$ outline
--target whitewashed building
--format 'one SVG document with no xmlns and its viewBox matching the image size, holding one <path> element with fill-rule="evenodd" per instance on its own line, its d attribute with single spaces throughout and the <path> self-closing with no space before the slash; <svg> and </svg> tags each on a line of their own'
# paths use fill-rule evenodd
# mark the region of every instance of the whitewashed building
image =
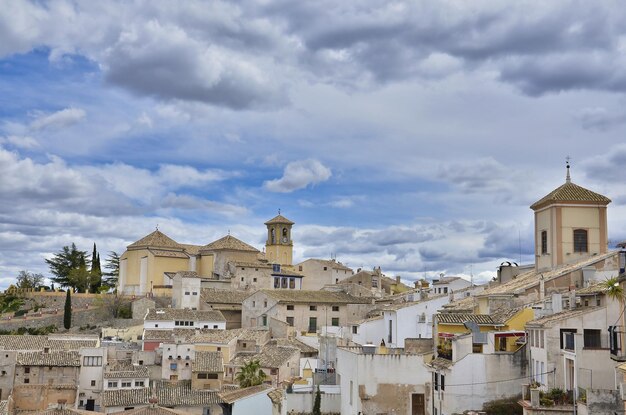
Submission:
<svg viewBox="0 0 626 415">
<path fill-rule="evenodd" d="M 149 309 L 144 319 L 144 330 L 148 329 L 171 330 L 179 328 L 218 329 L 224 330 L 226 327 L 226 321 L 222 313 L 216 310 L 198 310 L 184 309 L 163 308 L 159 309 Z"/>
</svg>

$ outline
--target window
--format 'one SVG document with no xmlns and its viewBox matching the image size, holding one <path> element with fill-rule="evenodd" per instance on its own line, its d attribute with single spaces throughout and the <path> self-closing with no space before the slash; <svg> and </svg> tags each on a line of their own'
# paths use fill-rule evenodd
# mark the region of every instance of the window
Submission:
<svg viewBox="0 0 626 415">
<path fill-rule="evenodd" d="M 270 369 L 270 374 L 272 375 L 276 375 L 278 372 L 278 370 L 274 368 Z"/>
<path fill-rule="evenodd" d="M 295 278 L 290 278 L 289 281 L 289 288 L 291 289 L 295 289 Z"/>
<path fill-rule="evenodd" d="M 274 278 L 274 288 L 276 289 L 280 288 L 280 279 L 278 278 Z"/>
<path fill-rule="evenodd" d="M 294 317 L 286 317 L 286 321 L 288 325 L 293 327 L 294 325 Z"/>
<path fill-rule="evenodd" d="M 138 363 L 141 367 L 144 363 L 144 361 L 143 360 L 139 360 Z"/>
<path fill-rule="evenodd" d="M 332 306 L 332 311 L 334 312 L 338 312 L 339 310 L 339 306 Z"/>
<path fill-rule="evenodd" d="M 285 289 L 288 288 L 288 279 L 286 278 L 281 278 L 281 288 Z"/>
<path fill-rule="evenodd" d="M 25 384 L 28 384 L 29 383 L 29 379 L 27 378 L 25 378 L 24 381 Z"/>
<path fill-rule="evenodd" d="M 30 372 L 30 367 L 26 366 L 25 368 L 24 366 L 24 372 L 25 374 L 29 374 Z"/>
<path fill-rule="evenodd" d="M 135 381 L 135 386 L 138 387 L 143 387 L 145 386 L 145 382 L 143 381 Z"/>
<path fill-rule="evenodd" d="M 198 293 L 197 292 L 193 292 L 192 295 L 198 295 Z"/>
<path fill-rule="evenodd" d="M 267 317 L 268 316 L 264 315 L 262 317 L 262 324 L 263 326 L 267 326 Z"/>
<path fill-rule="evenodd" d="M 264 301 L 264 308 L 267 308 L 267 301 Z"/>
<path fill-rule="evenodd" d="M 241 280 L 242 283 L 244 281 L 244 277 L 241 277 L 240 281 Z"/>
<path fill-rule="evenodd" d="M 153 325 L 156 327 L 154 328 L 158 328 L 159 327 L 158 324 Z"/>
<path fill-rule="evenodd" d="M 121 383 L 121 387 L 124 388 L 130 388 L 132 385 L 133 384 L 129 381 L 122 381 Z"/>
<path fill-rule="evenodd" d="M 186 290 L 185 295 L 190 295 L 190 293 L 191 292 L 187 291 Z"/>
<path fill-rule="evenodd" d="M 581 229 L 577 229 L 573 231 L 574 241 L 574 252 L 588 252 L 587 230 Z"/>
<path fill-rule="evenodd" d="M 352 329 L 352 333 L 354 334 L 358 334 L 358 326 L 353 326 Z"/>
<path fill-rule="evenodd" d="M 279 272 L 281 271 L 281 267 L 280 264 L 272 264 L 273 272 Z"/>
<path fill-rule="evenodd" d="M 298 270 L 300 271 L 304 270 L 303 269 L 302 265 L 299 265 Z"/>
<path fill-rule="evenodd" d="M 91 380 L 90 385 L 92 386 L 96 386 L 96 380 Z"/>
<path fill-rule="evenodd" d="M 437 373 L 433 373 L 434 383 L 433 381 L 434 385 L 433 386 L 434 390 L 439 390 L 439 374 Z"/>
<path fill-rule="evenodd" d="M 216 329 L 218 328 L 218 325 L 213 325 L 213 328 Z"/>
<path fill-rule="evenodd" d="M 257 282 L 257 278 L 255 276 L 253 279 L 253 282 Z"/>
<path fill-rule="evenodd" d="M 294 309 L 294 305 L 287 305 L 286 308 L 289 311 L 293 311 Z"/>
<path fill-rule="evenodd" d="M 310 311 L 315 311 L 317 310 L 317 306 L 313 305 L 310 306 Z"/>
<path fill-rule="evenodd" d="M 218 374 L 216 373 L 208 373 L 207 375 L 207 379 L 218 379 Z"/>
<path fill-rule="evenodd" d="M 446 375 L 442 374 L 440 376 L 440 388 L 443 392 L 445 389 L 445 376 Z"/>
<path fill-rule="evenodd" d="M 221 347 L 217 347 L 217 351 L 221 351 Z"/>
<path fill-rule="evenodd" d="M 584 337 L 584 348 L 601 348 L 601 331 L 598 329 L 584 329 L 583 335 Z"/>
<path fill-rule="evenodd" d="M 255 307 L 256 306 L 256 302 L 254 301 L 252 301 L 252 307 Z"/>
<path fill-rule="evenodd" d="M 170 370 L 176 370 L 177 368 L 177 363 L 171 363 L 170 366 Z"/>
<path fill-rule="evenodd" d="M 541 254 L 547 254 L 548 250 L 547 235 L 547 230 L 546 232 L 545 230 L 541 232 Z"/>
<path fill-rule="evenodd" d="M 393 321 L 391 320 L 389 320 L 388 341 L 388 343 L 392 343 L 393 337 Z"/>
<path fill-rule="evenodd" d="M 335 317 L 334 316 L 331 320 L 331 325 L 337 327 L 335 326 L 339 326 L 339 318 Z"/>
<path fill-rule="evenodd" d="M 208 379 L 207 374 L 208 373 L 198 373 L 197 378 L 198 379 Z"/>
<path fill-rule="evenodd" d="M 116 381 L 109 381 L 108 384 L 108 388 L 116 388 L 118 386 L 118 382 Z"/>
</svg>

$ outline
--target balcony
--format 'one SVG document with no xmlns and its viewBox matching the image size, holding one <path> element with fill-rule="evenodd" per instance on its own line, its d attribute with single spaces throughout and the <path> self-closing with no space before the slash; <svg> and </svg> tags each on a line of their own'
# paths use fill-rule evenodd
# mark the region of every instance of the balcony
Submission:
<svg viewBox="0 0 626 415">
<path fill-rule="evenodd" d="M 609 332 L 608 339 L 608 343 L 610 354 L 612 360 L 622 362 L 626 362 L 626 351 L 623 345 L 626 338 L 626 331 L 624 326 L 609 326 L 608 331 Z"/>
</svg>

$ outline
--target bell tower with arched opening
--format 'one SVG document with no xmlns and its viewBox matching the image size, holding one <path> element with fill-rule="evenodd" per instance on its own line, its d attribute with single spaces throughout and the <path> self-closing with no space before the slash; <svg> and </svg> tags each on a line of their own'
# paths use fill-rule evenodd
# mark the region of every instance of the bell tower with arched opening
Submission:
<svg viewBox="0 0 626 415">
<path fill-rule="evenodd" d="M 278 215 L 265 223 L 268 234 L 266 244 L 266 258 L 269 262 L 284 265 L 292 265 L 293 255 L 293 242 L 291 238 L 291 233 L 294 222 L 293 222 L 281 215 L 280 210 Z"/>
</svg>

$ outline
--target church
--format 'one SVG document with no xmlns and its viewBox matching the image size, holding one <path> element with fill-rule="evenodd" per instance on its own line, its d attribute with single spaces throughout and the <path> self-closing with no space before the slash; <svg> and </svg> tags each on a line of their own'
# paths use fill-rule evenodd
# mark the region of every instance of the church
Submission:
<svg viewBox="0 0 626 415">
<path fill-rule="evenodd" d="M 351 269 L 336 261 L 308 260 L 293 266 L 293 252 L 292 229 L 294 223 L 279 213 L 277 216 L 265 222 L 267 237 L 264 253 L 229 234 L 206 245 L 183 244 L 172 239 L 158 229 L 129 245 L 120 258 L 120 271 L 117 291 L 126 295 L 170 295 L 176 273 L 184 272 L 185 276 L 202 280 L 202 287 L 245 290 L 268 289 L 298 290 L 303 289 L 319 289 L 326 284 L 336 283 L 355 274 Z"/>
</svg>

